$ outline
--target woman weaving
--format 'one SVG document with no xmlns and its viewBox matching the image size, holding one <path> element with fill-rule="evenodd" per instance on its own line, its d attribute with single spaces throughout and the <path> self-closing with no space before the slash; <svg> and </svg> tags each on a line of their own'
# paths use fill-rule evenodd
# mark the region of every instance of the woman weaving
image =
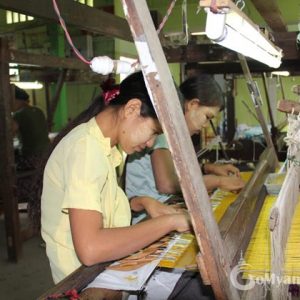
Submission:
<svg viewBox="0 0 300 300">
<path fill-rule="evenodd" d="M 121 84 L 119 92 L 111 93 L 109 98 L 98 97 L 87 110 L 82 113 L 59 135 L 54 143 L 44 170 L 43 187 L 41 201 L 41 226 L 42 236 L 46 243 L 46 248 L 54 281 L 57 283 L 83 264 L 89 266 L 97 263 L 119 259 L 145 247 L 173 230 L 181 232 L 189 229 L 189 216 L 184 212 L 178 211 L 171 207 L 162 207 L 160 203 L 156 201 L 141 203 L 144 208 L 153 218 L 140 224 L 130 226 L 131 214 L 129 202 L 123 191 L 118 187 L 115 169 L 121 162 L 121 155 L 115 146 L 119 144 L 125 152 L 129 154 L 152 146 L 157 135 L 162 131 L 146 89 L 142 73 L 140 72 L 129 76 Z"/>
<path fill-rule="evenodd" d="M 137 211 L 143 211 L 134 203 L 154 199 L 163 202 L 172 199 L 172 196 L 181 192 L 180 184 L 176 174 L 171 153 L 164 134 L 160 134 L 156 140 L 152 148 L 130 155 L 127 160 L 126 169 L 126 194 L 131 200 L 131 206 L 136 208 Z M 223 109 L 224 103 L 222 92 L 219 86 L 211 75 L 202 74 L 195 77 L 189 78 L 180 85 L 181 99 L 186 122 L 190 135 L 199 134 L 202 129 L 208 126 L 210 120 L 217 116 L 219 112 Z M 231 164 L 204 164 L 202 168 L 204 182 L 208 192 L 218 188 L 231 191 L 238 191 L 243 188 L 245 183 L 240 177 L 239 170 Z M 144 218 L 145 214 L 137 214 L 133 221 L 134 224 Z"/>
</svg>

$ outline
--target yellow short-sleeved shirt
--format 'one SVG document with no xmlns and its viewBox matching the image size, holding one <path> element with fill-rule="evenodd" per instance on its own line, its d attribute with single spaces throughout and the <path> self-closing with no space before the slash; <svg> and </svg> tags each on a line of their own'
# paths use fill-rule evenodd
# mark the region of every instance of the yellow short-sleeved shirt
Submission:
<svg viewBox="0 0 300 300">
<path fill-rule="evenodd" d="M 47 163 L 44 174 L 41 207 L 42 215 L 41 219 L 42 229 L 42 236 L 46 243 L 47 254 L 49 259 L 53 278 L 56 283 L 63 279 L 81 265 L 74 250 L 67 208 L 75 208 L 99 211 L 103 216 L 104 228 L 122 227 L 130 225 L 131 214 L 128 200 L 124 193 L 119 187 L 117 183 L 115 167 L 121 163 L 121 155 L 116 147 L 111 148 L 110 139 L 104 137 L 94 118 L 92 118 L 89 122 L 79 125 L 61 140 L 52 153 Z"/>
</svg>

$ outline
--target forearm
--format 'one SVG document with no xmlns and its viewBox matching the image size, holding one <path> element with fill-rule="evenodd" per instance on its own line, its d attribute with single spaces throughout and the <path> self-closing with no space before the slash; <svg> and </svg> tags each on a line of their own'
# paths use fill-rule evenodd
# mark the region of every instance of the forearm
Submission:
<svg viewBox="0 0 300 300">
<path fill-rule="evenodd" d="M 238 168 L 231 164 L 213 164 L 209 163 L 203 165 L 202 168 L 205 174 L 213 174 L 219 176 L 225 176 L 234 175 L 240 177 L 240 173 Z"/>
<path fill-rule="evenodd" d="M 146 209 L 147 205 L 147 201 L 149 201 L 149 199 L 152 199 L 156 201 L 156 200 L 150 197 L 144 196 L 136 196 L 138 197 L 131 198 L 130 203 L 131 210 L 135 212 L 139 212 Z"/>
<path fill-rule="evenodd" d="M 203 178 L 205 186 L 208 192 L 209 192 L 217 188 L 218 186 L 219 188 L 220 182 L 220 178 L 218 176 L 212 175 L 204 175 Z"/>
<path fill-rule="evenodd" d="M 114 260 L 127 256 L 143 248 L 157 240 L 171 231 L 175 229 L 172 217 L 167 215 L 151 219 L 136 225 L 128 227 L 105 229 L 100 229 L 93 234 L 89 234 L 86 238 L 87 240 L 82 242 L 86 245 L 84 253 L 77 253 L 83 264 L 87 265 L 91 265 L 102 262 Z"/>
<path fill-rule="evenodd" d="M 181 190 L 179 182 L 174 166 L 170 151 L 166 149 L 155 149 L 151 155 L 151 161 L 155 182 L 156 189 L 161 193 L 166 194 L 177 194 Z"/>
</svg>

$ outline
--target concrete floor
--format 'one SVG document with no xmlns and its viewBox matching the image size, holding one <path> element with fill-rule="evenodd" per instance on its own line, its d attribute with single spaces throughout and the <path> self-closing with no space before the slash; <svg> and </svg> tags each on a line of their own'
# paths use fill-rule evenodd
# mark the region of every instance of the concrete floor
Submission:
<svg viewBox="0 0 300 300">
<path fill-rule="evenodd" d="M 0 217 L 0 299 L 11 300 L 28 300 L 35 299 L 42 294 L 48 289 L 54 285 L 51 276 L 48 260 L 45 253 L 45 248 L 41 247 L 42 239 L 38 235 L 26 241 L 22 245 L 22 255 L 19 261 L 16 263 L 9 262 L 7 258 L 7 251 L 5 237 L 5 232 L 4 219 L 3 214 Z M 21 214 L 21 224 L 25 224 L 27 218 L 26 214 Z"/>
</svg>

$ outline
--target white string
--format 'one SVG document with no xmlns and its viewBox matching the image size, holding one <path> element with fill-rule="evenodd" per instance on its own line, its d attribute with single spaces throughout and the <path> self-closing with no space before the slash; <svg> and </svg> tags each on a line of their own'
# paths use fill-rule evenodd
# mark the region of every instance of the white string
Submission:
<svg viewBox="0 0 300 300">
<path fill-rule="evenodd" d="M 300 118 L 299 114 L 297 117 L 292 111 L 292 113 L 288 115 L 288 126 L 287 135 L 284 139 L 288 147 L 287 153 L 287 157 L 289 161 L 288 167 L 289 165 L 290 167 L 291 162 L 293 162 L 298 165 L 300 165 L 300 162 L 299 162 L 294 159 L 296 154 L 296 153 L 300 151 Z"/>
</svg>

